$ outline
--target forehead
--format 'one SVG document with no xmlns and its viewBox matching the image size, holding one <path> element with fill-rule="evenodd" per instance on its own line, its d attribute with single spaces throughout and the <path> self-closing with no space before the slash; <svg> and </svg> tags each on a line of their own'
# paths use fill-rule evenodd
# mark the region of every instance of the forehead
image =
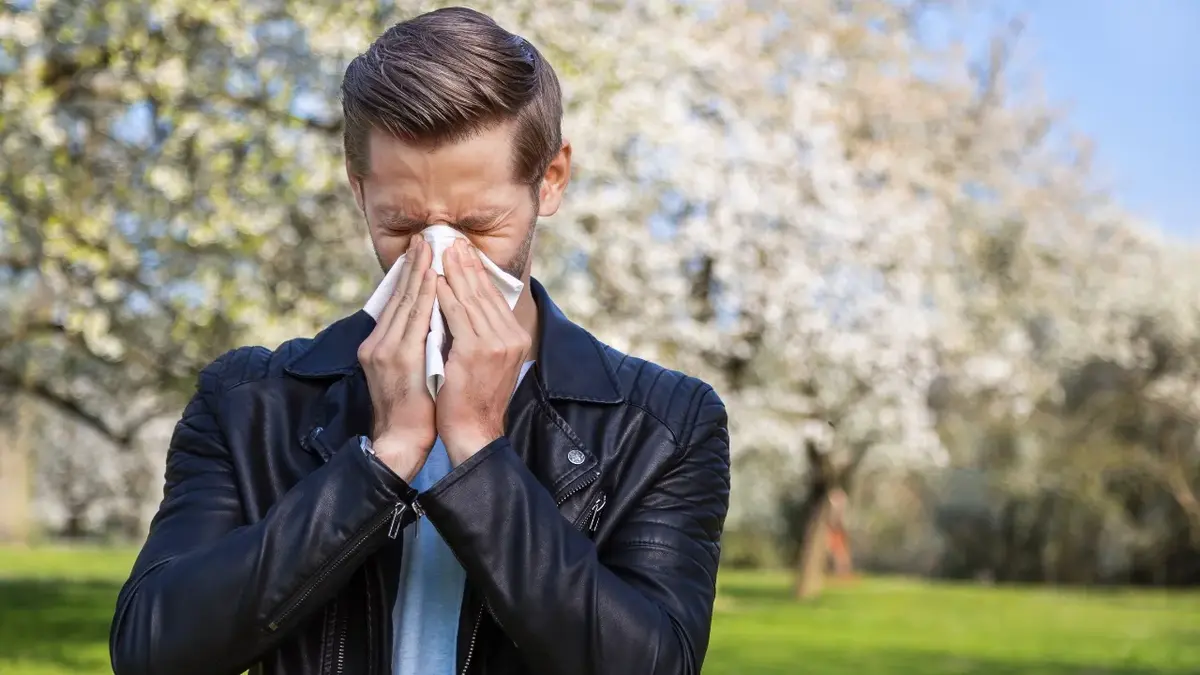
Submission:
<svg viewBox="0 0 1200 675">
<path fill-rule="evenodd" d="M 392 202 L 402 201 L 410 208 L 418 206 L 424 210 L 453 210 L 467 202 L 500 201 L 525 189 L 515 181 L 513 167 L 512 124 L 506 124 L 487 129 L 463 140 L 434 147 L 408 143 L 381 132 L 372 132 L 369 143 L 370 172 L 367 178 L 376 193 Z"/>
</svg>

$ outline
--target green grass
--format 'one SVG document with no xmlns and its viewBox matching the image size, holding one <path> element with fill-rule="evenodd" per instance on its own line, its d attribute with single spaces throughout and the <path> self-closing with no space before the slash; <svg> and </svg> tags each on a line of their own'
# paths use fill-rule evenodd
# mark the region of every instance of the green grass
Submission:
<svg viewBox="0 0 1200 675">
<path fill-rule="evenodd" d="M 886 675 L 1137 675 L 1153 673 L 1200 673 L 1200 593 L 1119 590 L 1063 591 L 1044 588 L 1017 588 L 940 584 L 891 579 L 873 579 L 831 588 L 815 602 L 800 606 L 789 599 L 787 578 L 783 576 L 723 572 L 713 642 L 705 673 L 728 675 L 745 672 L 768 674 Z"/>
<path fill-rule="evenodd" d="M 1031 588 L 993 588 L 889 579 L 870 579 L 833 587 L 817 601 L 800 606 L 790 599 L 786 575 L 723 571 L 713 638 L 705 671 L 707 675 L 773 674 L 856 675 L 1124 675 L 1200 673 L 1200 594 L 1123 590 L 1071 591 Z M 94 549 L 0 549 L 0 673 L 7 675 L 51 675 L 108 673 L 107 632 L 116 593 L 133 559 L 129 551 Z"/>
<path fill-rule="evenodd" d="M 7 675 L 52 675 L 110 673 L 107 645 L 108 627 L 112 617 L 117 593 L 132 564 L 133 552 L 103 549 L 38 549 L 28 550 L 0 548 L 0 673 Z"/>
</svg>

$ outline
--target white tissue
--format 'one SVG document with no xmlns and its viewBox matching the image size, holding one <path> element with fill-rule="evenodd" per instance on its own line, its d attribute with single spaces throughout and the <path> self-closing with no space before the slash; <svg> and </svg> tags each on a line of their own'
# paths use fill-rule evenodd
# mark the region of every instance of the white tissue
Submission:
<svg viewBox="0 0 1200 675">
<path fill-rule="evenodd" d="M 425 349 L 426 357 L 426 383 L 432 397 L 436 397 L 444 382 L 444 363 L 442 353 L 446 338 L 446 327 L 438 304 L 435 298 Z M 442 254 L 458 239 L 466 239 L 465 235 L 450 226 L 434 225 L 423 229 L 422 236 L 432 247 L 433 257 L 432 266 L 436 273 L 444 276 Z M 377 320 L 395 289 L 406 261 L 403 254 L 394 264 L 364 306 L 364 311 Z M 490 278 L 503 295 L 510 308 L 514 308 L 524 284 L 504 271 L 480 252 L 481 261 Z"/>
</svg>

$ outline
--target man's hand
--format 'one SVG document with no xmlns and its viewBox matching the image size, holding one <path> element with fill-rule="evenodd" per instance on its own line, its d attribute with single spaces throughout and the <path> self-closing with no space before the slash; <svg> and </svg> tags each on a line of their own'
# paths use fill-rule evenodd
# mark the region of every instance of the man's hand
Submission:
<svg viewBox="0 0 1200 675">
<path fill-rule="evenodd" d="M 488 276 L 474 248 L 460 240 L 445 251 L 443 261 L 446 277 L 437 279 L 437 297 L 453 339 L 445 370 L 445 381 L 436 401 L 436 428 L 453 465 L 457 466 L 503 434 L 506 411 L 521 368 L 530 353 L 531 339 Z"/>
<path fill-rule="evenodd" d="M 425 384 L 425 347 L 437 285 L 437 275 L 431 268 L 432 250 L 422 237 L 412 237 L 400 278 L 373 331 L 359 347 L 358 356 L 365 373 L 374 410 L 372 437 L 376 456 L 409 483 L 420 470 L 436 440 L 434 404 Z"/>
</svg>

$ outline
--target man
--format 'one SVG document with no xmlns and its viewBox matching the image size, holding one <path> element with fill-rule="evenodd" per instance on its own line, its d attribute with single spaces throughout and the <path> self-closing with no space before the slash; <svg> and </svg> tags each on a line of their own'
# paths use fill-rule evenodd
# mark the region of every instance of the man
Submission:
<svg viewBox="0 0 1200 675">
<path fill-rule="evenodd" d="M 233 350 L 205 369 L 171 441 L 163 502 L 117 606 L 109 644 L 116 675 L 384 673 L 441 675 L 514 673 L 635 675 L 699 672 L 709 639 L 721 532 L 730 494 L 725 407 L 709 385 L 607 348 L 564 316 L 529 272 L 536 219 L 557 212 L 570 176 L 571 146 L 560 138 L 561 95 L 554 71 L 533 46 L 473 10 L 446 9 L 419 16 L 389 30 L 347 68 L 343 87 L 347 175 L 384 270 L 405 255 L 396 287 L 377 318 L 364 310 L 335 323 L 310 340 L 292 340 L 273 352 L 258 347 Z M 442 313 L 451 337 L 440 390 L 426 388 L 425 342 Z M 485 269 L 485 261 L 525 283 L 511 309 Z M 466 236 L 440 256 L 441 276 L 424 233 L 433 226 Z"/>
</svg>

